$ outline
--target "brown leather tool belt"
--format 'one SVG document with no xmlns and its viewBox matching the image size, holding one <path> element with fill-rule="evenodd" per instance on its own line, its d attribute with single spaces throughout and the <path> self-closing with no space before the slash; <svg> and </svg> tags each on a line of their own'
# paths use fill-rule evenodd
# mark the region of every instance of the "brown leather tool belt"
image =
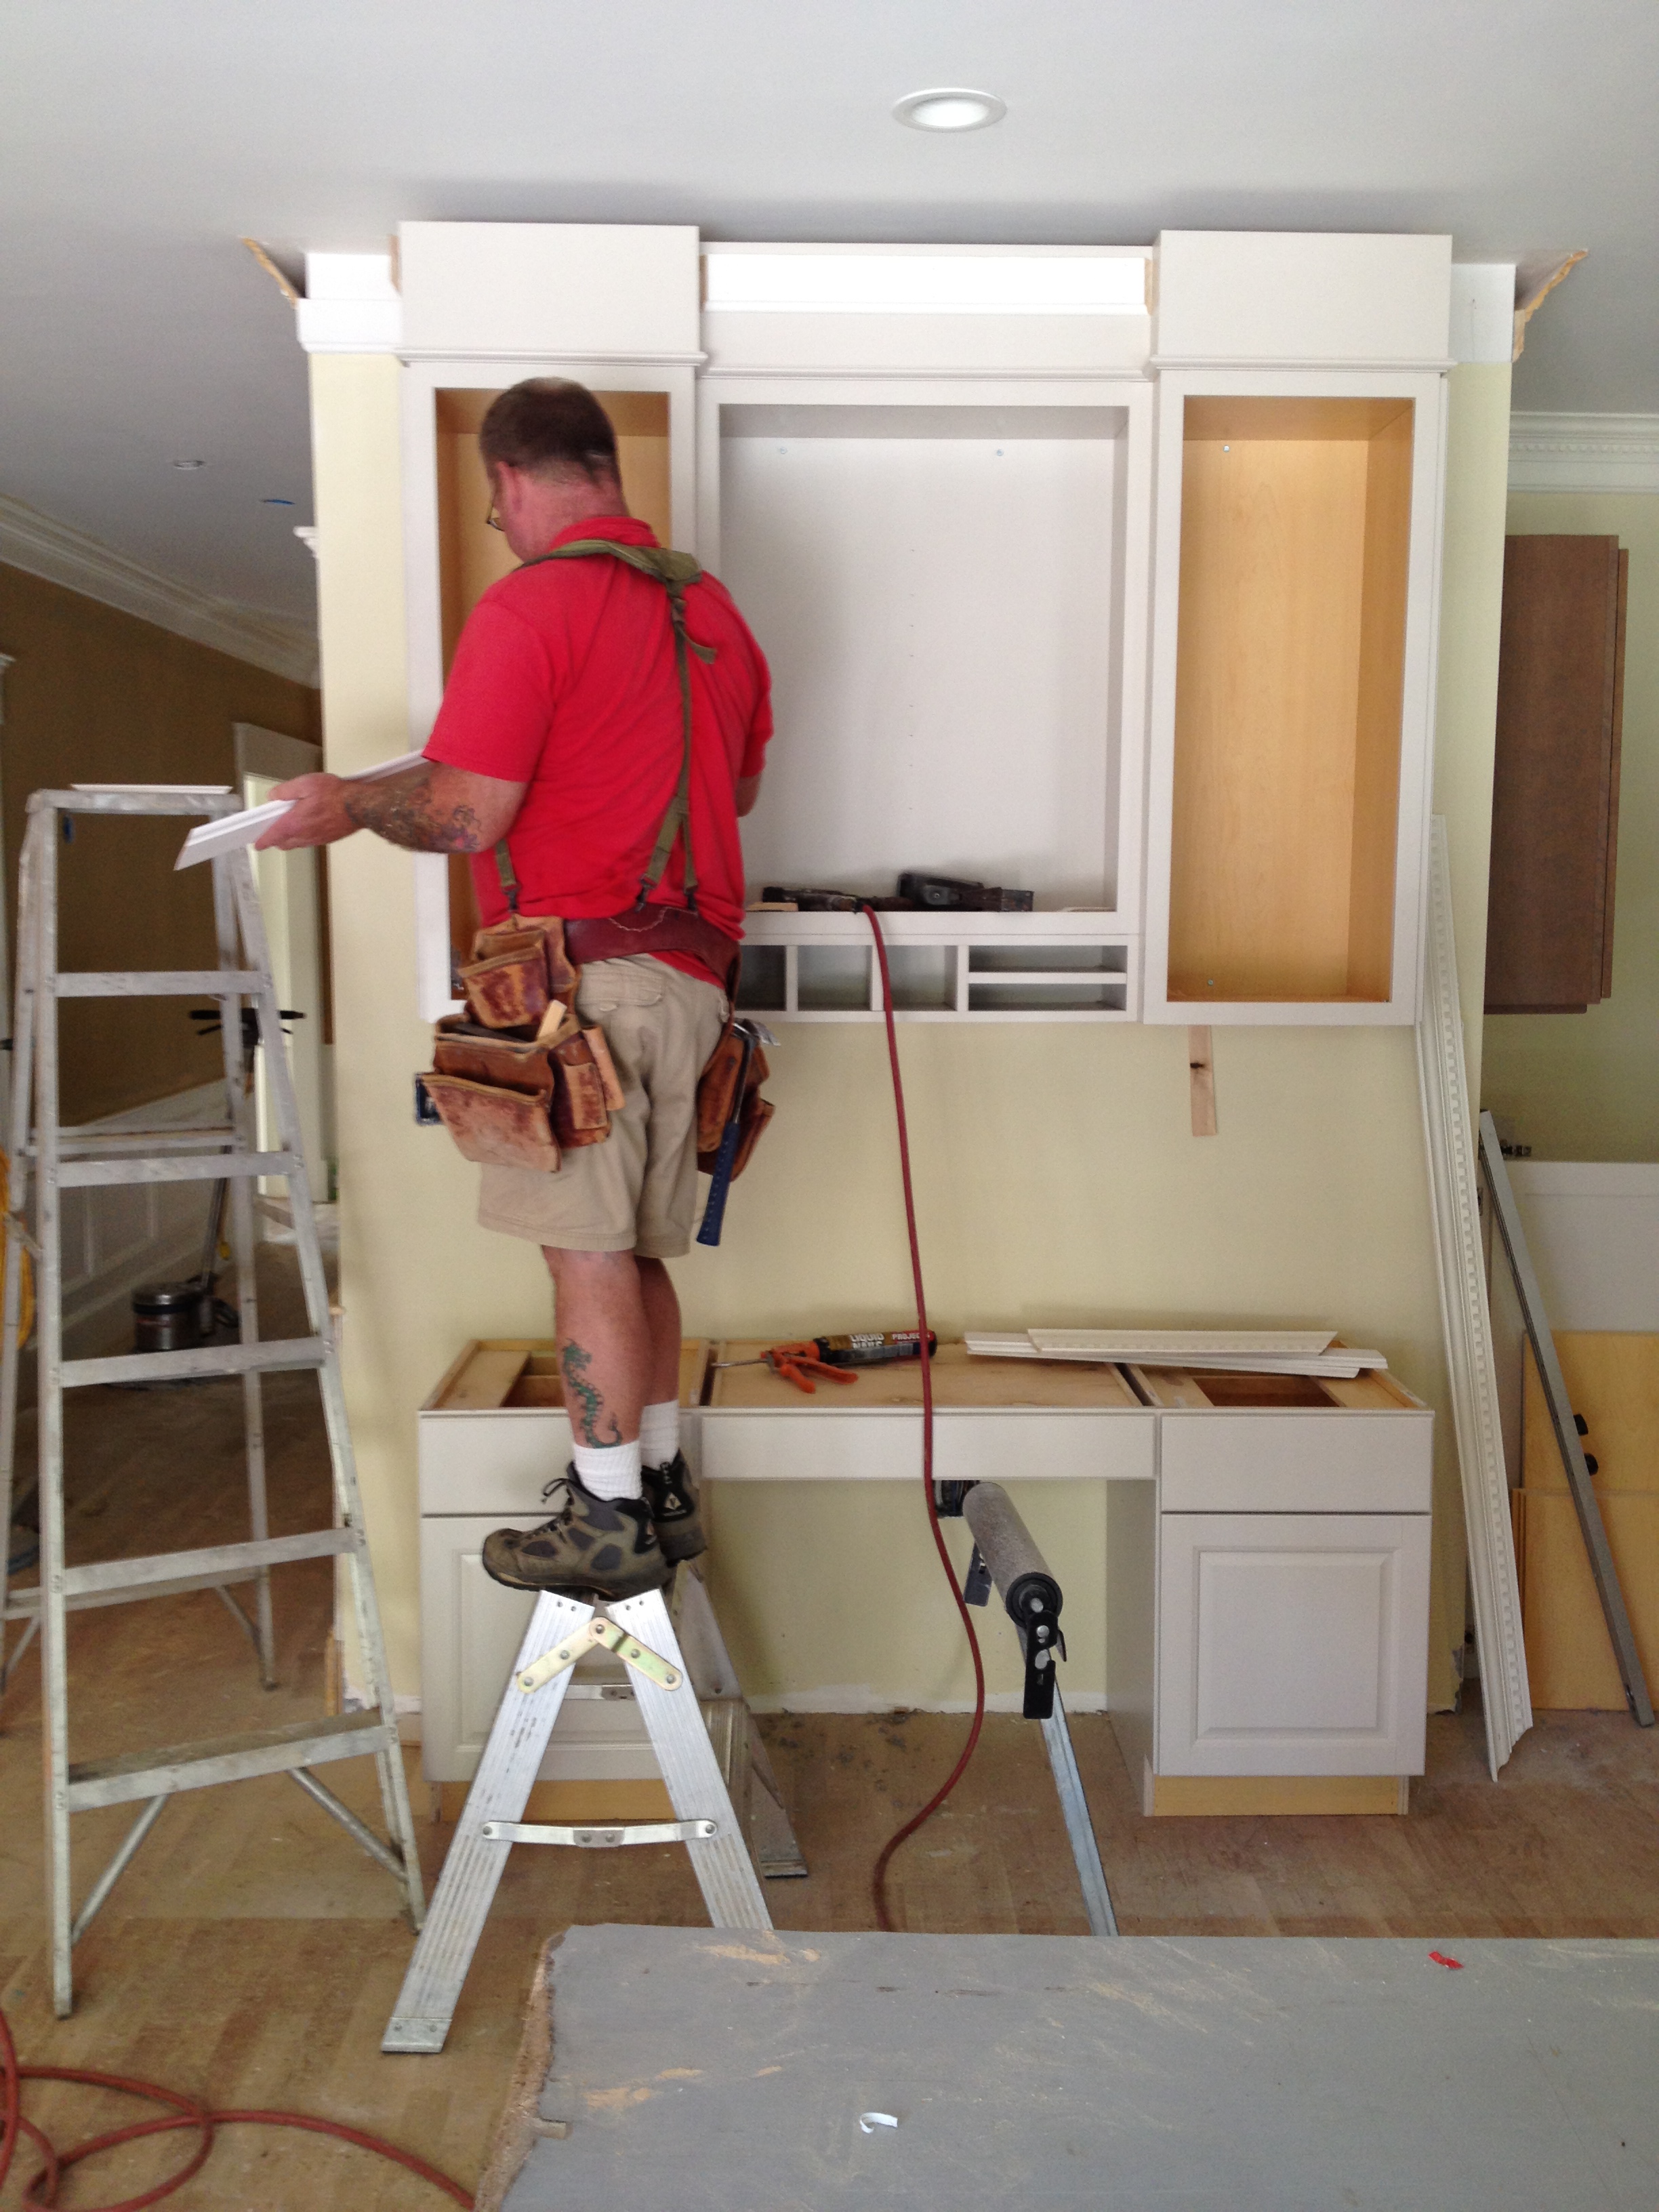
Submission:
<svg viewBox="0 0 1659 2212">
<path fill-rule="evenodd" d="M 673 951 L 693 954 L 722 980 L 729 997 L 735 987 L 736 971 L 742 953 L 739 943 L 690 909 L 660 904 L 608 917 L 564 918 L 564 935 L 568 957 L 579 967 L 605 959 Z"/>
</svg>

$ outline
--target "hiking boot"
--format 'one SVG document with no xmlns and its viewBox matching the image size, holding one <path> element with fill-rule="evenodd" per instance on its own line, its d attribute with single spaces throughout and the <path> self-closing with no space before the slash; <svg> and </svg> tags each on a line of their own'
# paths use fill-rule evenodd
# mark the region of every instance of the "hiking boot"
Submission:
<svg viewBox="0 0 1659 2212">
<path fill-rule="evenodd" d="M 672 1462 L 663 1467 L 642 1468 L 642 1482 L 663 1556 L 670 1565 L 699 1556 L 707 1548 L 698 1498 L 683 1452 L 677 1452 Z"/>
<path fill-rule="evenodd" d="M 544 1499 L 562 1490 L 564 1498 L 548 1522 L 529 1531 L 500 1528 L 485 1538 L 481 1556 L 485 1571 L 496 1582 L 514 1589 L 622 1600 L 661 1586 L 670 1571 L 653 1528 L 649 1503 L 645 1498 L 605 1500 L 586 1490 L 573 1465 L 545 1487 Z"/>
</svg>

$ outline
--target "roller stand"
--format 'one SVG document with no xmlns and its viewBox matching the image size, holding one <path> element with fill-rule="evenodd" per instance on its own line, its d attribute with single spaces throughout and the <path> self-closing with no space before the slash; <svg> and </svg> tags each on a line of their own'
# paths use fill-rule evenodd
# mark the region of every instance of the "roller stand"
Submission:
<svg viewBox="0 0 1659 2212">
<path fill-rule="evenodd" d="M 1060 1622 L 1064 1595 L 1005 1490 L 995 1483 L 938 1485 L 936 1498 L 941 1516 L 966 1518 L 975 1542 L 963 1594 L 969 1603 L 984 1605 L 994 1587 L 1001 1596 L 1019 1640 L 1024 1667 L 1023 1714 L 1040 1721 L 1092 1936 L 1116 1936 L 1118 1929 L 1074 1754 L 1057 1678 L 1056 1660 L 1066 1656 Z"/>
</svg>

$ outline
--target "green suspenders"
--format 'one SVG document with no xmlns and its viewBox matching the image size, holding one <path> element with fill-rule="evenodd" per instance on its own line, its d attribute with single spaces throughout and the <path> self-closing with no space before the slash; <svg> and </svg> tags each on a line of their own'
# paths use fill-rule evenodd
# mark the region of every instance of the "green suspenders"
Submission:
<svg viewBox="0 0 1659 2212">
<path fill-rule="evenodd" d="M 687 648 L 709 664 L 716 659 L 716 649 L 688 638 L 684 594 L 685 588 L 701 580 L 702 570 L 694 556 L 660 547 L 643 546 L 601 538 L 574 541 L 523 562 L 526 567 L 556 559 L 609 556 L 659 581 L 668 592 L 681 699 L 683 750 L 678 783 L 658 830 L 654 847 L 641 878 L 635 908 L 642 908 L 664 875 L 677 840 L 684 846 L 684 884 L 689 910 L 697 913 L 696 879 L 690 831 L 690 790 L 692 760 L 693 713 Z M 504 837 L 494 849 L 497 867 L 511 912 L 517 914 L 519 886 Z"/>
</svg>

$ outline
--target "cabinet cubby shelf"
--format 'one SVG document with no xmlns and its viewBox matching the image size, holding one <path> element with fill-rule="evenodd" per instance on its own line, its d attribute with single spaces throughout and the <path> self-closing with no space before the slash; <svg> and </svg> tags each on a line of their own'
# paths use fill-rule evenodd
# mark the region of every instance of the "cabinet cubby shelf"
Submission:
<svg viewBox="0 0 1659 2212">
<path fill-rule="evenodd" d="M 1101 925 L 1111 918 L 1098 913 L 1056 912 L 1013 915 L 890 912 L 880 915 L 893 980 L 895 1015 L 904 1021 L 1124 1021 L 1134 1018 L 1139 986 L 1139 939 Z M 881 1018 L 879 978 L 868 922 L 861 914 L 765 913 L 748 915 L 745 968 L 738 1000 L 746 1012 L 785 1021 L 859 1021 Z"/>
</svg>

